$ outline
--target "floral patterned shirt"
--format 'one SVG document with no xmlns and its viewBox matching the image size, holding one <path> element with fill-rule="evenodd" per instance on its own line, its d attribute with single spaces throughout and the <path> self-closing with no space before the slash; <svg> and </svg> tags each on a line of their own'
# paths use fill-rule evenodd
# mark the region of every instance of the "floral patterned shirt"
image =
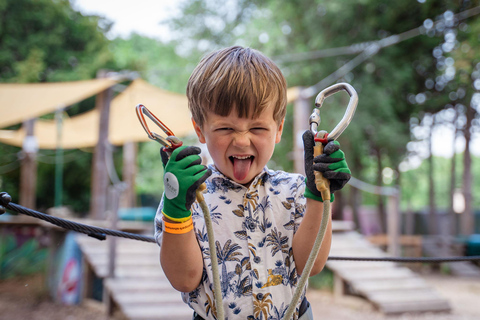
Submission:
<svg viewBox="0 0 480 320">
<path fill-rule="evenodd" d="M 292 248 L 293 237 L 304 215 L 306 201 L 303 195 L 305 186 L 303 175 L 270 170 L 266 167 L 252 182 L 248 188 L 231 180 L 218 171 L 214 166 L 209 166 L 214 173 L 206 180 L 207 189 L 204 195 L 212 219 L 221 281 L 222 296 L 226 319 L 257 319 L 270 320 L 281 319 L 289 306 L 298 280 Z M 216 311 L 212 289 L 213 279 L 207 233 L 202 210 L 196 202 L 192 207 L 192 214 L 196 236 L 201 249 L 204 263 L 202 281 L 198 288 L 191 292 L 182 294 L 183 300 L 199 315 L 205 319 L 215 319 Z M 158 244 L 162 243 L 162 213 L 163 203 L 160 204 L 155 221 L 155 237 Z M 298 316 L 298 307 L 305 294 L 305 288 L 296 310 L 295 320 Z"/>
</svg>

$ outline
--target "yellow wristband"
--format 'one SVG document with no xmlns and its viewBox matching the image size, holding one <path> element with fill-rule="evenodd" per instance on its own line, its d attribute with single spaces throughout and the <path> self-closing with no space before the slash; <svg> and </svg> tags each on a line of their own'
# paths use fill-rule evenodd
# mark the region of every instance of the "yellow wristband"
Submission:
<svg viewBox="0 0 480 320">
<path fill-rule="evenodd" d="M 164 231 L 171 234 L 182 234 L 187 233 L 192 230 L 193 230 L 193 221 L 191 217 L 190 219 L 184 222 L 178 223 L 173 223 L 165 221 L 165 219 L 161 219 L 163 220 Z"/>
</svg>

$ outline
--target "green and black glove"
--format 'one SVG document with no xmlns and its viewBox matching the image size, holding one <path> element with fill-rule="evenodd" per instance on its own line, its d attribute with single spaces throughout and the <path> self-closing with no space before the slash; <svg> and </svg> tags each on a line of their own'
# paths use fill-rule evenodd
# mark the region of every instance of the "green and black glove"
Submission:
<svg viewBox="0 0 480 320">
<path fill-rule="evenodd" d="M 191 216 L 191 211 L 190 209 L 196 198 L 196 190 L 213 172 L 205 166 L 201 164 L 201 160 L 200 155 L 201 149 L 197 147 L 191 147 L 183 146 L 174 150 L 169 159 L 162 147 L 161 152 L 162 162 L 164 165 L 164 197 L 162 213 L 169 219 L 178 222 L 183 222 L 188 220 Z"/>
<path fill-rule="evenodd" d="M 322 173 L 324 177 L 330 181 L 330 192 L 332 193 L 331 202 L 333 202 L 334 198 L 333 193 L 338 190 L 342 189 L 344 185 L 348 182 L 351 176 L 351 173 L 346 162 L 344 153 L 340 149 L 340 144 L 336 141 L 329 141 L 324 148 L 324 153 L 314 158 L 314 148 L 315 143 L 313 134 L 310 130 L 306 130 L 303 135 L 306 184 L 305 197 L 324 202 L 321 195 L 317 188 L 316 189 L 314 171 L 318 171 Z"/>
</svg>

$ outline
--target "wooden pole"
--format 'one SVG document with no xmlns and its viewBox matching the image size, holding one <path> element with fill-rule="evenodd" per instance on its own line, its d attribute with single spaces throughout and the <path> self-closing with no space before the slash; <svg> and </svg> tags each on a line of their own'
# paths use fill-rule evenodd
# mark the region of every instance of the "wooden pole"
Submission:
<svg viewBox="0 0 480 320">
<path fill-rule="evenodd" d="M 123 180 L 126 184 L 126 188 L 121 199 L 120 208 L 131 208 L 136 206 L 135 185 L 135 178 L 137 170 L 136 164 L 137 154 L 137 143 L 133 142 L 126 142 L 123 147 Z"/>
<path fill-rule="evenodd" d="M 95 108 L 97 108 L 100 114 L 99 127 L 99 135 L 92 162 L 91 196 L 90 207 L 90 217 L 94 219 L 105 219 L 106 215 L 107 189 L 108 189 L 109 181 L 106 165 L 106 157 L 108 138 L 109 125 L 110 105 L 113 93 L 110 87 L 97 95 Z M 97 73 L 97 78 L 105 78 L 107 74 L 106 70 L 102 70 Z"/>
<path fill-rule="evenodd" d="M 396 193 L 388 196 L 387 224 L 388 240 L 388 251 L 391 255 L 395 257 L 400 255 L 400 248 L 399 244 L 400 234 L 400 222 L 399 199 L 399 190 Z"/>
<path fill-rule="evenodd" d="M 302 92 L 304 88 L 299 87 L 299 91 L 300 93 L 297 99 L 294 103 L 294 110 L 293 114 L 294 120 L 294 126 L 293 130 L 294 136 L 294 170 L 296 173 L 305 174 L 304 167 L 304 150 L 302 136 L 305 130 L 309 129 L 309 117 L 312 112 L 313 108 L 309 103 L 309 99 L 302 96 Z"/>
<path fill-rule="evenodd" d="M 472 187 L 473 183 L 472 174 L 472 159 L 470 151 L 470 144 L 472 135 L 470 130 L 472 126 L 472 122 L 475 117 L 475 111 L 473 107 L 469 105 L 466 112 L 466 123 L 464 131 L 465 141 L 465 149 L 463 159 L 463 163 L 464 167 L 462 176 L 463 180 L 462 191 L 464 196 L 465 202 L 465 207 L 464 211 L 461 215 L 461 235 L 465 236 L 469 236 L 475 232 L 474 215 L 472 203 Z"/>
<path fill-rule="evenodd" d="M 36 194 L 37 172 L 37 167 L 36 156 L 38 149 L 37 141 L 34 135 L 34 128 L 35 118 L 27 121 L 23 124 L 26 131 L 26 136 L 23 143 L 20 176 L 20 190 L 19 201 L 22 206 L 33 209 L 36 209 Z"/>
</svg>

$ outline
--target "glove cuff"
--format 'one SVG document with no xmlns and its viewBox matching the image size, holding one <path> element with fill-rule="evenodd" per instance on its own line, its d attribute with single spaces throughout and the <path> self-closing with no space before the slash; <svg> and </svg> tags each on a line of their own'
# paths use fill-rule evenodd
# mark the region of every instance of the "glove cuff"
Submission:
<svg viewBox="0 0 480 320">
<path fill-rule="evenodd" d="M 177 222 L 183 222 L 187 221 L 192 218 L 190 217 L 192 216 L 190 211 L 188 211 L 189 215 L 185 217 L 173 217 L 164 212 L 164 210 L 162 210 L 162 214 L 168 219 Z"/>
<path fill-rule="evenodd" d="M 180 208 L 173 203 L 166 197 L 164 196 L 163 200 L 163 204 L 162 213 L 166 218 L 175 222 L 184 222 L 191 218 L 192 214 L 190 210 L 186 210 L 185 208 Z"/>
<path fill-rule="evenodd" d="M 324 202 L 322 197 L 321 196 L 320 194 L 319 196 L 315 195 L 308 187 L 306 188 L 305 189 L 304 196 L 307 198 L 317 201 Z M 330 202 L 332 203 L 334 200 L 334 195 L 335 194 L 331 193 L 331 197 Z"/>
</svg>

